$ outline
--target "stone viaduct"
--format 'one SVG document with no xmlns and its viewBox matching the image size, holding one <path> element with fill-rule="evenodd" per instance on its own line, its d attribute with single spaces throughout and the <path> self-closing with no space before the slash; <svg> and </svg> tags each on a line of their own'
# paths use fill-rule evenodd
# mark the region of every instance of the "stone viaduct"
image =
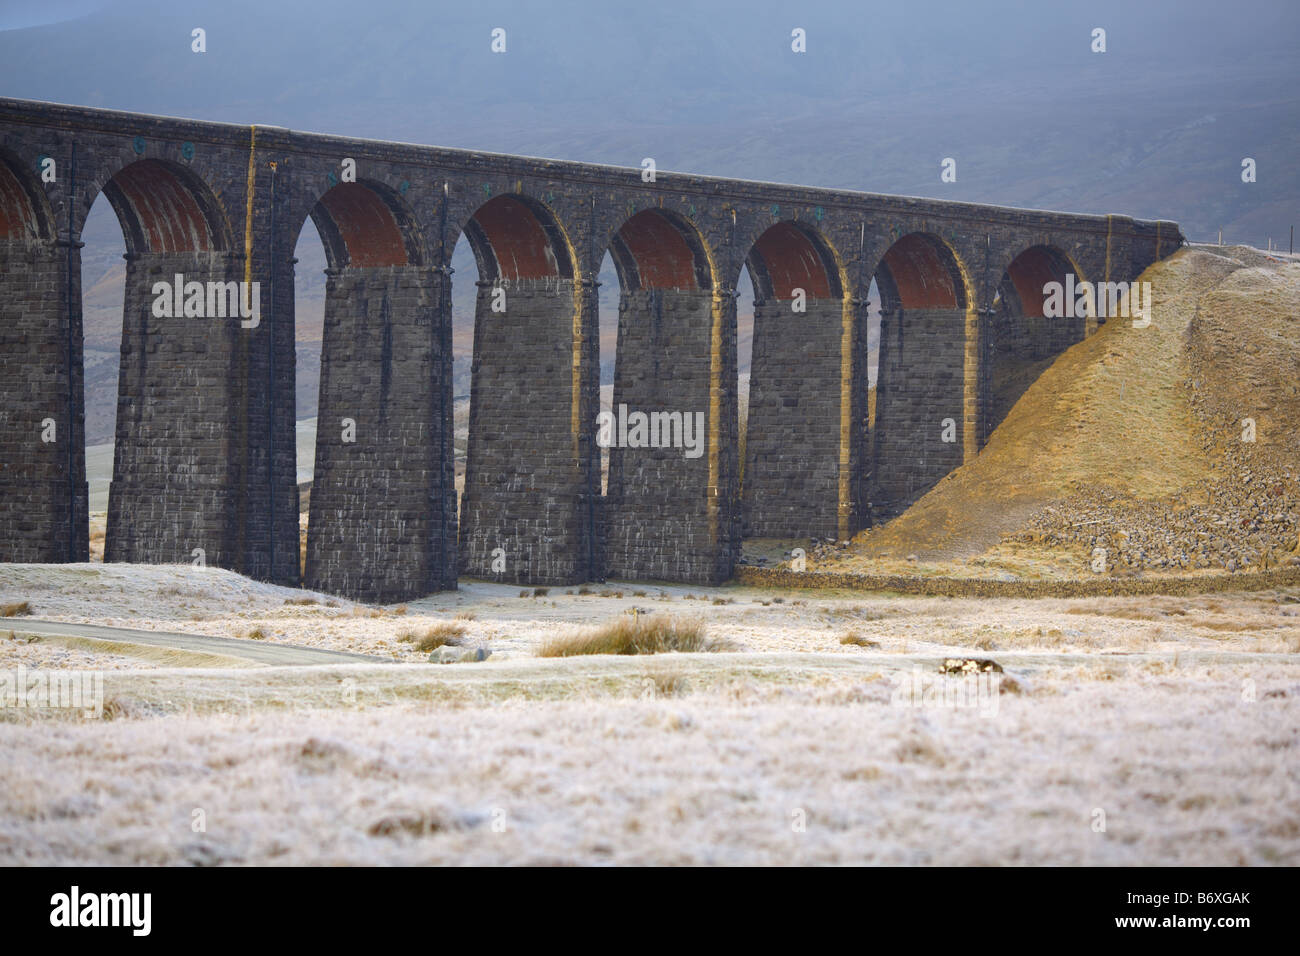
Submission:
<svg viewBox="0 0 1300 956">
<path fill-rule="evenodd" d="M 126 285 L 116 437 L 105 555 L 112 562 L 206 562 L 254 577 L 384 603 L 456 586 L 457 574 L 519 583 L 568 584 L 609 577 L 711 583 L 730 577 L 743 537 L 842 537 L 894 514 L 974 454 L 1042 366 L 1097 326 L 1095 318 L 1044 319 L 1044 285 L 1052 280 L 1129 281 L 1184 242 L 1175 222 L 1046 212 L 658 172 L 648 183 L 641 170 L 310 134 L 272 126 L 238 126 L 0 98 L 0 562 L 87 561 L 88 548 L 84 426 L 80 233 L 91 203 L 104 192 L 126 237 Z M 318 437 L 304 572 L 300 570 L 295 431 L 294 248 L 309 215 L 321 234 L 328 260 Z M 614 405 L 703 417 L 703 450 L 696 458 L 675 447 L 613 447 L 606 493 L 601 493 L 597 275 L 609 250 L 621 283 Z M 458 503 L 452 437 L 450 256 L 464 232 L 479 267 L 466 485 Z M 157 282 L 258 283 L 255 322 L 185 291 L 186 315 L 158 316 Z M 743 490 L 738 421 L 736 283 L 746 264 L 755 286 L 755 324 Z M 868 423 L 867 300 L 873 277 L 883 300 L 876 413 Z"/>
</svg>

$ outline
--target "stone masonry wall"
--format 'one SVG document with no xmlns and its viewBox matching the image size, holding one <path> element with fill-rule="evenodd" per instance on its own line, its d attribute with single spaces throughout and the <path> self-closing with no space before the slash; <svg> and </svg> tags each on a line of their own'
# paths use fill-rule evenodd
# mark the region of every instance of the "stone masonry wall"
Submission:
<svg viewBox="0 0 1300 956">
<path fill-rule="evenodd" d="M 0 561 L 37 562 L 86 561 L 88 544 L 86 519 L 87 487 L 84 474 L 80 290 L 79 260 L 74 249 L 74 296 L 77 306 L 69 330 L 67 247 L 18 241 L 0 242 L 0 530 Z M 54 421 L 53 441 L 45 441 L 47 418 Z"/>
<path fill-rule="evenodd" d="M 703 423 L 703 435 L 698 437 L 700 456 L 688 459 L 686 447 L 611 447 L 608 492 L 606 503 L 608 573 L 610 577 L 714 583 L 729 576 L 734 555 L 735 486 L 730 463 L 719 461 L 720 481 L 717 512 L 710 517 L 708 444 L 713 316 L 711 291 L 640 290 L 623 294 L 621 301 L 613 403 L 614 414 L 625 404 L 628 412 L 677 412 Z M 734 387 L 720 396 L 722 422 L 735 418 Z M 723 374 L 735 382 L 733 345 L 730 369 Z"/>
<path fill-rule="evenodd" d="M 236 558 L 240 494 L 231 477 L 238 460 L 231 438 L 242 389 L 232 366 L 242 331 L 239 318 L 154 317 L 153 285 L 161 280 L 170 284 L 181 273 L 185 282 L 238 281 L 242 276 L 239 258 L 223 253 L 136 254 L 128 257 L 113 477 L 110 489 L 104 560 L 144 563 L 190 563 L 200 548 L 206 565 L 229 566 Z"/>
<path fill-rule="evenodd" d="M 873 435 L 875 470 L 871 511 L 875 524 L 897 515 L 963 461 L 962 429 L 964 404 L 965 312 L 959 309 L 918 309 L 882 316 L 877 390 L 876 425 Z M 943 442 L 945 418 L 955 421 L 954 441 Z"/>
<path fill-rule="evenodd" d="M 745 469 L 743 481 L 745 536 L 782 538 L 833 537 L 838 535 L 841 374 L 842 303 L 836 299 L 810 299 L 805 313 L 793 313 L 789 301 L 774 300 L 755 304 Z"/>
<path fill-rule="evenodd" d="M 400 538 L 399 565 L 425 536 L 435 539 L 404 587 L 453 587 L 457 572 L 530 583 L 585 581 L 611 573 L 704 582 L 730 577 L 741 539 L 733 284 L 757 239 L 783 220 L 817 233 L 848 275 L 865 284 L 894 240 L 918 232 L 944 243 L 971 284 L 966 298 L 987 311 L 1006 266 L 1031 245 L 1057 247 L 1092 280 L 1126 281 L 1184 242 L 1176 223 L 984 206 L 668 173 L 646 183 L 639 170 L 92 109 L 0 97 L 0 145 L 14 174 L 30 175 L 42 154 L 58 159 L 58 181 L 28 185 L 42 202 L 45 244 L 0 251 L 0 397 L 0 559 L 80 560 L 86 556 L 79 237 L 88 209 L 116 175 L 144 158 L 162 163 L 202 206 L 217 254 L 131 259 L 108 552 L 117 561 L 186 561 L 202 546 L 206 562 L 292 586 L 299 581 L 295 466 L 293 248 L 301 224 L 336 181 L 341 157 L 350 157 L 398 217 L 409 261 L 427 268 L 438 350 L 415 399 L 391 396 L 387 408 L 399 427 L 428 437 L 421 449 L 396 451 L 423 490 L 422 518 L 402 475 L 396 502 L 373 502 L 374 488 L 341 504 L 333 548 L 336 562 L 362 536 L 371 577 L 338 584 L 364 599 L 383 599 L 397 576 L 378 572 L 380 550 Z M 982 310 L 980 337 L 967 348 L 963 316 L 913 313 L 884 338 L 879 428 L 865 439 L 865 364 L 857 315 L 850 373 L 849 500 L 838 502 L 840 531 L 897 511 L 978 447 L 989 392 L 988 314 Z M 699 460 L 622 456 L 625 475 L 602 503 L 594 442 L 597 374 L 594 274 L 613 236 L 637 210 L 670 209 L 698 237 L 713 293 L 635 293 L 628 303 L 660 323 L 657 357 L 631 329 L 619 347 L 630 404 L 661 401 L 669 408 L 707 412 L 711 444 Z M 486 197 L 515 193 L 543 215 L 553 251 L 566 252 L 582 294 L 566 279 L 515 283 L 506 313 L 490 313 L 481 289 L 467 487 L 457 522 L 451 421 L 448 257 Z M 257 330 L 196 320 L 152 321 L 147 282 L 188 264 L 187 277 L 261 281 L 264 323 Z M 333 361 L 334 384 L 367 400 L 383 351 Z M 830 481 L 830 470 L 792 461 L 785 482 Z M 33 424 L 54 417 L 60 434 L 53 448 L 32 445 Z M 158 209 L 139 227 L 162 236 L 177 225 Z M 939 443 L 944 417 L 958 424 L 955 442 Z M 127 245 L 135 253 L 160 247 L 142 233 Z M 492 571 L 492 550 L 503 547 L 507 571 Z M 965 404 L 964 376 L 975 376 L 975 402 Z M 404 376 L 402 350 L 394 346 L 392 373 Z M 803 490 L 785 495 L 811 503 L 823 492 Z M 807 454 L 830 461 L 830 443 Z M 382 527 L 361 530 L 370 514 Z"/>
<path fill-rule="evenodd" d="M 575 297 L 572 279 L 550 278 L 480 283 L 476 309 L 469 438 L 465 484 L 460 506 L 460 571 L 466 575 L 518 583 L 567 584 L 588 580 L 594 553 L 591 537 L 592 511 L 589 480 L 582 459 L 574 421 L 574 333 Z M 497 285 L 505 291 L 505 312 L 491 311 Z M 494 558 L 504 559 L 504 570 L 493 570 Z"/>
<path fill-rule="evenodd" d="M 387 603 L 413 599 L 438 589 L 443 582 L 441 433 L 443 428 L 442 344 L 437 333 L 441 274 L 421 267 L 346 268 L 328 277 L 314 478 L 310 502 L 305 583 L 313 589 Z M 344 419 L 354 422 L 353 441 L 345 440 Z"/>
</svg>

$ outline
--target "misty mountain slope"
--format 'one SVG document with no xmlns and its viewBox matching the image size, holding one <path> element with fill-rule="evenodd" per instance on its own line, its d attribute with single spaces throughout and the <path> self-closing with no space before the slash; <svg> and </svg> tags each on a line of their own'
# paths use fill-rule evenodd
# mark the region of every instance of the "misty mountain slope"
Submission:
<svg viewBox="0 0 1300 956">
<path fill-rule="evenodd" d="M 1286 238 L 1300 195 L 1293 159 L 1300 147 L 1300 19 L 1291 3 L 1255 3 L 1247 14 L 1211 0 L 1135 4 L 1101 0 L 1084 9 L 1038 7 L 1028 16 L 1022 3 L 1003 0 L 976 5 L 923 2 L 868 10 L 847 0 L 790 6 L 777 0 L 719 0 L 704 9 L 680 2 L 615 6 L 593 0 L 543 6 L 518 1 L 435 7 L 376 0 L 360 15 L 350 0 L 268 5 L 239 0 L 160 10 L 142 0 L 82 0 L 69 11 L 91 13 L 43 26 L 7 30 L 0 15 L 0 87 L 7 95 L 342 134 L 636 166 L 651 155 L 660 169 L 1014 205 L 1178 220 L 1192 238 L 1265 243 Z M 1090 31 L 1100 24 L 1109 29 L 1106 53 L 1090 52 Z M 946 156 L 958 160 L 957 182 L 940 183 L 939 164 Z M 807 32 L 807 53 L 792 53 L 789 34 L 796 25 Z M 190 52 L 190 30 L 207 29 L 207 53 Z M 507 29 L 507 53 L 490 52 L 490 30 Z M 1258 181 L 1241 183 L 1242 158 L 1257 160 Z"/>
</svg>

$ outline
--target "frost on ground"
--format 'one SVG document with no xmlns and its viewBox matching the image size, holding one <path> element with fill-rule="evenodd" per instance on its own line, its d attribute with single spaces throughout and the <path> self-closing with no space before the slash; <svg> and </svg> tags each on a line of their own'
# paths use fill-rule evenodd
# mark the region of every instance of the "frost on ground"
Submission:
<svg viewBox="0 0 1300 956">
<path fill-rule="evenodd" d="M 0 565 L 0 604 L 27 601 L 35 618 L 246 637 L 368 652 L 387 650 L 395 663 L 298 667 L 178 667 L 11 637 L 0 620 L 0 670 L 98 667 L 105 670 L 106 719 L 0 710 L 0 864 L 517 863 L 1300 864 L 1300 591 L 1063 600 L 978 600 L 613 584 L 540 593 L 478 582 L 398 608 L 375 608 L 245 580 L 229 572 L 181 567 Z M 549 638 L 635 610 L 691 615 L 735 649 L 728 653 L 539 658 L 535 649 Z M 934 681 L 948 656 L 996 659 L 1006 671 L 993 705 L 956 707 L 898 695 L 908 674 Z M 455 619 L 494 654 L 479 663 L 431 664 L 397 635 Z"/>
<path fill-rule="evenodd" d="M 668 698 L 513 702 L 466 708 L 410 705 L 361 711 L 127 720 L 82 725 L 0 726 L 6 771 L 0 794 L 1 863 L 220 864 L 610 863 L 717 864 L 879 863 L 884 864 L 1295 864 L 1300 861 L 1300 684 L 1296 667 L 1261 670 L 1255 701 L 1242 700 L 1240 679 L 1137 678 L 1003 700 L 996 718 L 965 710 L 918 710 L 893 703 L 887 681 L 773 691 L 744 682 L 708 692 Z"/>
<path fill-rule="evenodd" d="M 955 646 L 991 651 L 1043 649 L 1068 652 L 1219 650 L 1282 653 L 1300 652 L 1300 593 L 1297 589 L 1176 597 L 1057 599 L 958 599 L 837 592 L 831 593 L 619 583 L 580 587 L 539 589 L 466 581 L 458 591 L 440 593 L 405 605 L 374 608 L 326 595 L 257 582 L 218 568 L 89 564 L 53 566 L 0 564 L 0 602 L 29 602 L 32 618 L 260 640 L 374 655 L 410 663 L 428 659 L 412 639 L 452 619 L 464 629 L 463 643 L 488 648 L 497 660 L 531 656 L 545 641 L 634 612 L 666 613 L 705 620 L 710 636 L 752 653 L 791 651 L 861 655 L 864 648 L 840 642 L 849 632 L 868 639 L 889 653 L 940 652 Z M 6 652 L 4 620 L 0 618 L 0 664 Z"/>
</svg>

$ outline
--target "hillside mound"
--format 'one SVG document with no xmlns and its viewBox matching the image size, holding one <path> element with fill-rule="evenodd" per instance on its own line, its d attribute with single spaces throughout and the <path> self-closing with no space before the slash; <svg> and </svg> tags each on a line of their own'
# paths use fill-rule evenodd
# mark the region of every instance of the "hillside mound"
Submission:
<svg viewBox="0 0 1300 956">
<path fill-rule="evenodd" d="M 1247 569 L 1300 561 L 1296 531 L 1300 461 L 1300 266 L 1242 247 L 1191 247 L 1151 267 L 1139 278 L 1152 283 L 1152 321 L 1145 329 L 1116 318 L 1061 355 L 1022 396 L 976 459 L 950 474 L 894 522 L 860 534 L 849 551 L 823 555 L 819 565 L 829 570 L 881 570 L 896 563 L 962 565 L 1033 575 L 1090 572 L 1099 547 L 1110 572 Z"/>
</svg>

